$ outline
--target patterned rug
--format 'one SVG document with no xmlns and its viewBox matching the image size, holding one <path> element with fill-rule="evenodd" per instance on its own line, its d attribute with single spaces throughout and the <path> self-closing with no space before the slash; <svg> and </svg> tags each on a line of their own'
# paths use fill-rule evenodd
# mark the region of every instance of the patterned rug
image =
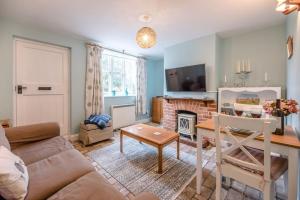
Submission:
<svg viewBox="0 0 300 200">
<path fill-rule="evenodd" d="M 136 195 L 144 191 L 147 191 L 155 194 L 162 200 L 171 200 L 176 198 L 184 188 L 192 179 L 195 175 L 196 170 L 195 167 L 196 158 L 193 154 L 188 154 L 184 152 L 180 152 L 180 160 L 176 160 L 176 149 L 168 146 L 163 149 L 163 173 L 158 175 L 157 171 L 158 167 L 157 149 L 148 145 L 140 143 L 132 139 L 124 138 L 123 154 L 120 153 L 119 148 L 119 143 L 115 143 L 104 148 L 93 151 L 87 154 L 91 158 L 106 170 L 111 176 L 117 180 L 132 193 Z"/>
</svg>

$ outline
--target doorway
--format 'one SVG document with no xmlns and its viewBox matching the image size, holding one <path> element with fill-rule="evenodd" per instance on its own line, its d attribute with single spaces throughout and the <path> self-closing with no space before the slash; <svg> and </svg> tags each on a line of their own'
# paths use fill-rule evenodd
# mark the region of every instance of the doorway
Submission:
<svg viewBox="0 0 300 200">
<path fill-rule="evenodd" d="M 15 38 L 14 41 L 14 71 L 13 76 L 15 92 L 14 93 L 14 125 L 19 126 L 47 122 L 56 122 L 60 125 L 61 135 L 68 135 L 70 127 L 69 123 L 70 115 L 69 85 L 70 59 L 70 48 L 63 47 L 41 42 L 32 41 L 27 39 Z"/>
</svg>

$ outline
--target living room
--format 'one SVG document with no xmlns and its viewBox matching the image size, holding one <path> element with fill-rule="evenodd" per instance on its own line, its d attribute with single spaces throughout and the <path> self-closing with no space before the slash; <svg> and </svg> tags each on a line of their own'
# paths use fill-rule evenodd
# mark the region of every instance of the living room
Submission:
<svg viewBox="0 0 300 200">
<path fill-rule="evenodd" d="M 210 199 L 299 199 L 299 175 L 300 123 L 299 112 L 300 92 L 298 88 L 300 59 L 299 50 L 300 0 L 247 0 L 242 2 L 235 0 L 224 2 L 215 1 L 202 2 L 194 0 L 189 2 L 173 1 L 143 1 L 131 0 L 107 2 L 103 1 L 75 2 L 67 0 L 63 1 L 3 0 L 0 4 L 0 122 L 4 129 L 0 129 L 0 199 Z"/>
</svg>

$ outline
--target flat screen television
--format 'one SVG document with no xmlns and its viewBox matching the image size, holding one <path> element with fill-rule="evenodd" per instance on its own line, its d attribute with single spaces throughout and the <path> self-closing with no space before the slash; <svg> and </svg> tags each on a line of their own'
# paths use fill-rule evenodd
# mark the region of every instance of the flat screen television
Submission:
<svg viewBox="0 0 300 200">
<path fill-rule="evenodd" d="M 184 91 L 205 92 L 206 92 L 206 81 L 205 64 L 198 64 L 200 65 L 187 66 L 178 68 L 166 69 L 165 72 L 166 79 L 167 91 L 174 92 Z"/>
</svg>

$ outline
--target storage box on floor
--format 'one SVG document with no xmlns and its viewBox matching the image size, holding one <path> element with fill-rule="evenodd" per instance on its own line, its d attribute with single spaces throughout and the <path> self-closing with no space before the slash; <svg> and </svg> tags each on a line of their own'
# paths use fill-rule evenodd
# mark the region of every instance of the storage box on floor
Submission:
<svg viewBox="0 0 300 200">
<path fill-rule="evenodd" d="M 109 126 L 103 129 L 100 129 L 97 125 L 91 124 L 87 124 L 81 123 L 80 126 L 80 130 L 79 139 L 83 144 L 84 146 L 88 145 L 105 140 L 109 139 L 113 137 L 113 130 L 112 123 L 109 123 Z"/>
</svg>

